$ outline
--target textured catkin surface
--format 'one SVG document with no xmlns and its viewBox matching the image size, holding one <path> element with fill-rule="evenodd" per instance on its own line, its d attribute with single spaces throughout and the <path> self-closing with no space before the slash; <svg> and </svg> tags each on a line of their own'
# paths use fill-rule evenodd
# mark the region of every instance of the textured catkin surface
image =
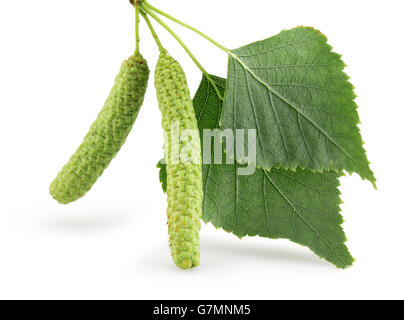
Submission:
<svg viewBox="0 0 404 320">
<path fill-rule="evenodd" d="M 63 204 L 72 202 L 84 196 L 91 188 L 116 155 L 126 140 L 132 128 L 144 99 L 145 94 L 150 71 L 149 71 L 146 60 L 141 56 L 132 56 L 123 62 L 119 73 L 115 80 L 115 83 L 105 104 L 77 151 L 63 168 L 50 186 L 50 192 L 54 199 Z"/>
<path fill-rule="evenodd" d="M 155 83 L 159 105 L 163 117 L 162 125 L 167 137 L 166 145 L 167 167 L 167 189 L 168 205 L 167 212 L 171 252 L 175 264 L 181 268 L 186 269 L 198 266 L 200 257 L 199 248 L 199 236 L 203 197 L 202 184 L 201 151 L 197 122 L 185 75 L 179 63 L 167 54 L 161 54 L 156 68 Z M 178 135 L 180 137 L 189 130 L 193 130 L 194 134 L 191 139 L 178 139 L 173 137 Z M 175 156 L 180 155 L 180 162 Z"/>
</svg>

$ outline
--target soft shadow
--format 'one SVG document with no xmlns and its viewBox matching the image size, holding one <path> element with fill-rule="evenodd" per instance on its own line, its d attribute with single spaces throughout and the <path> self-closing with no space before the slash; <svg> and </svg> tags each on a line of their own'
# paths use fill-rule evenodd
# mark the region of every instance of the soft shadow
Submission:
<svg viewBox="0 0 404 320">
<path fill-rule="evenodd" d="M 127 224 L 137 216 L 134 212 L 123 214 L 121 213 L 117 215 L 115 212 L 96 213 L 90 214 L 88 213 L 76 214 L 74 216 L 62 217 L 55 215 L 55 216 L 44 219 L 39 223 L 48 230 L 53 230 L 68 232 L 92 232 L 109 231 Z"/>
<path fill-rule="evenodd" d="M 212 239 L 204 239 L 202 243 L 201 243 L 204 256 L 210 260 L 220 260 L 220 264 L 222 265 L 227 263 L 232 264 L 235 259 L 246 258 L 260 259 L 264 262 L 271 263 L 275 262 L 284 263 L 291 263 L 305 265 L 309 264 L 329 268 L 333 268 L 333 266 L 324 260 L 318 257 L 307 249 L 302 247 L 298 250 L 292 247 L 288 248 L 281 247 L 279 248 L 274 248 L 274 246 L 270 246 L 266 247 L 261 244 L 243 243 L 235 244 L 234 241 L 215 241 Z"/>
<path fill-rule="evenodd" d="M 161 274 L 164 273 L 170 275 L 180 274 L 183 276 L 196 274 L 204 270 L 214 270 L 219 272 L 228 271 L 230 266 L 234 271 L 234 267 L 240 266 L 240 261 L 246 262 L 250 259 L 253 261 L 261 260 L 263 265 L 272 265 L 275 263 L 282 265 L 292 265 L 304 267 L 308 265 L 335 270 L 333 265 L 311 253 L 308 249 L 300 246 L 294 248 L 292 243 L 290 248 L 281 247 L 277 248 L 273 245 L 266 246 L 259 243 L 246 243 L 222 240 L 216 242 L 214 239 L 204 238 L 201 241 L 201 266 L 194 269 L 184 271 L 175 266 L 171 258 L 168 245 L 156 247 L 152 249 L 141 258 L 136 259 L 134 262 L 136 272 L 153 272 Z"/>
</svg>

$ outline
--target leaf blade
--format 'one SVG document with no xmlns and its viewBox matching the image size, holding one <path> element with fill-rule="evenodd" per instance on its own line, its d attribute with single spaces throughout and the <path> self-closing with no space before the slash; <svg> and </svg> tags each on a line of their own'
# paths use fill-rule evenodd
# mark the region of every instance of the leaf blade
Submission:
<svg viewBox="0 0 404 320">
<path fill-rule="evenodd" d="M 343 70 L 345 66 L 339 55 L 333 53 L 324 36 L 312 28 L 297 28 L 282 32 L 276 36 L 232 51 L 229 57 L 228 83 L 225 95 L 225 102 L 221 122 L 221 128 L 248 128 L 257 130 L 257 165 L 262 168 L 283 167 L 290 169 L 301 167 L 320 172 L 331 168 L 336 171 L 345 170 L 349 173 L 357 172 L 361 177 L 375 183 L 374 175 L 370 168 L 358 126 L 359 120 L 353 87 Z"/>
<path fill-rule="evenodd" d="M 341 226 L 343 222 L 339 206 L 341 202 L 338 189 L 339 183 L 338 178 L 340 174 L 334 172 L 314 173 L 308 170 L 298 168 L 295 172 L 291 170 L 279 169 L 266 170 L 258 169 L 252 176 L 240 176 L 236 174 L 240 164 L 229 165 L 205 164 L 203 170 L 204 199 L 203 204 L 203 219 L 206 223 L 210 222 L 216 227 L 232 233 L 240 238 L 247 236 L 257 236 L 275 239 L 283 238 L 307 247 L 319 256 L 334 264 L 339 268 L 345 268 L 351 265 L 354 260 L 345 244 L 346 240 L 345 234 Z M 222 108 L 222 104 L 215 91 L 209 84 L 204 77 L 194 99 L 194 105 L 201 133 L 205 128 L 212 129 L 217 128 Z M 226 80 L 214 77 L 220 90 L 224 90 Z M 161 166 L 160 177 L 164 177 L 165 166 Z"/>
</svg>

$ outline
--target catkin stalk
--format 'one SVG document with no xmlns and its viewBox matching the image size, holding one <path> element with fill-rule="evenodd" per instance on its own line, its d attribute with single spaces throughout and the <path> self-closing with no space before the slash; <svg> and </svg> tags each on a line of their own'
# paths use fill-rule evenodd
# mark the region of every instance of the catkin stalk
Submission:
<svg viewBox="0 0 404 320">
<path fill-rule="evenodd" d="M 146 60 L 140 55 L 136 56 L 132 56 L 123 62 L 119 73 L 115 80 L 115 83 L 105 104 L 77 151 L 63 168 L 50 186 L 50 192 L 54 199 L 63 204 L 68 204 L 84 196 L 91 188 L 116 155 L 126 140 L 132 128 L 144 99 L 145 94 L 150 71 L 149 71 Z"/>
<path fill-rule="evenodd" d="M 157 64 L 155 75 L 155 83 L 159 105 L 162 115 L 162 125 L 166 135 L 167 187 L 168 206 L 167 212 L 171 254 L 176 265 L 183 269 L 188 269 L 198 266 L 200 261 L 200 253 L 199 236 L 203 197 L 202 184 L 201 151 L 197 122 L 185 75 L 179 63 L 166 53 L 162 53 Z M 180 138 L 187 131 L 195 132 L 191 139 L 176 139 L 173 130 L 177 130 Z M 185 151 L 190 161 L 185 161 L 181 157 L 177 163 L 176 155 L 183 155 Z"/>
</svg>

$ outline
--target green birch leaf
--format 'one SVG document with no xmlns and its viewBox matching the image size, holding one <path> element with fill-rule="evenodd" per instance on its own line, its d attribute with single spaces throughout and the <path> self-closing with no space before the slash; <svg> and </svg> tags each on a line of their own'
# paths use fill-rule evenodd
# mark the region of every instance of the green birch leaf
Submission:
<svg viewBox="0 0 404 320">
<path fill-rule="evenodd" d="M 157 164 L 157 168 L 160 169 L 159 172 L 159 179 L 164 193 L 168 192 L 167 191 L 167 173 L 166 166 L 163 159 Z"/>
<path fill-rule="evenodd" d="M 349 78 L 344 72 L 345 65 L 340 55 L 334 53 L 325 36 L 318 31 L 311 28 L 301 27 L 282 32 L 271 38 L 248 45 L 230 52 L 229 58 L 228 77 L 224 108 L 221 120 L 222 128 L 245 128 L 257 130 L 257 166 L 267 169 L 278 167 L 293 169 L 300 167 L 322 172 L 324 170 L 345 170 L 351 174 L 355 172 L 375 185 L 376 178 L 370 168 L 358 126 L 359 120 L 353 85 L 349 82 Z"/>
<path fill-rule="evenodd" d="M 210 222 L 217 228 L 221 228 L 241 238 L 245 236 L 258 236 L 274 239 L 283 238 L 308 247 L 315 253 L 340 268 L 345 268 L 353 264 L 353 259 L 345 245 L 346 239 L 344 232 L 341 226 L 343 222 L 339 206 L 341 202 L 338 189 L 339 183 L 338 179 L 339 175 L 334 172 L 314 173 L 308 170 L 298 168 L 296 171 L 281 169 L 264 170 L 259 168 L 252 176 L 238 176 L 237 171 L 240 165 L 205 165 L 203 167 L 204 200 L 203 205 L 203 219 L 206 223 Z M 194 99 L 194 106 L 200 130 L 218 128 L 222 108 L 222 104 L 209 82 L 204 77 Z M 224 92 L 225 80 L 217 77 L 213 77 L 220 91 Z M 160 178 L 164 186 L 166 176 L 164 163 L 160 162 Z"/>
</svg>

